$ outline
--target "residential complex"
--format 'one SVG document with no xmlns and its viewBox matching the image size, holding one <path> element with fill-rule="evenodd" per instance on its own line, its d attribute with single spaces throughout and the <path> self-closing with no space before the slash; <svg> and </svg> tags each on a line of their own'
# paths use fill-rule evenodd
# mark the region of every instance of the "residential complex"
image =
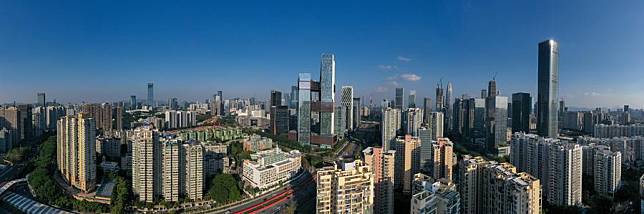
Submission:
<svg viewBox="0 0 644 214">
<path fill-rule="evenodd" d="M 83 192 L 89 192 L 95 189 L 97 181 L 96 180 L 96 123 L 94 119 L 88 118 L 86 114 L 81 113 L 73 116 L 66 116 L 58 120 L 57 131 L 57 162 L 58 170 L 63 178 L 67 183 Z"/>
<path fill-rule="evenodd" d="M 337 163 L 332 166 L 324 167 L 318 170 L 316 177 L 317 187 L 317 194 L 316 213 L 321 214 L 344 213 L 351 214 L 374 213 L 373 207 L 374 205 L 374 175 L 372 169 L 360 160 L 356 160 L 353 162 L 341 163 Z"/>
</svg>

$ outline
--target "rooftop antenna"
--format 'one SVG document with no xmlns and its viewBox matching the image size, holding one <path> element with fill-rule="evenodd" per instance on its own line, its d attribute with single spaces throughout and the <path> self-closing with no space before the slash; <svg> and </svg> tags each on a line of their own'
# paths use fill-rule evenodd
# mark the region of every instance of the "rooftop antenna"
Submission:
<svg viewBox="0 0 644 214">
<path fill-rule="evenodd" d="M 498 72 L 495 72 L 493 75 L 493 79 L 494 81 L 496 77 L 498 73 Z"/>
</svg>

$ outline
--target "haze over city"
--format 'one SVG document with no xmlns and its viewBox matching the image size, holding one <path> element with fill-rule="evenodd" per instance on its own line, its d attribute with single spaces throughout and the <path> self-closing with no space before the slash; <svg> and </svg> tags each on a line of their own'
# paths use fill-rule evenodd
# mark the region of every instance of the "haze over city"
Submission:
<svg viewBox="0 0 644 214">
<path fill-rule="evenodd" d="M 0 103 L 32 103 L 37 92 L 47 91 L 49 97 L 62 103 L 81 102 L 122 101 L 133 95 L 144 96 L 146 82 L 154 82 L 159 101 L 173 97 L 191 101 L 206 100 L 217 90 L 226 90 L 228 96 L 267 98 L 269 89 L 286 90 L 295 83 L 299 72 L 317 73 L 319 53 L 332 52 L 337 56 L 338 85 L 354 85 L 357 97 L 378 101 L 391 95 L 396 86 L 415 89 L 420 97 L 433 95 L 433 89 L 440 80 L 453 82 L 455 94 L 477 95 L 495 75 L 502 94 L 507 96 L 518 91 L 536 93 L 537 43 L 546 39 L 556 39 L 560 44 L 560 96 L 572 107 L 618 107 L 626 103 L 637 109 L 643 107 L 644 43 L 641 39 L 644 35 L 644 3 L 640 1 L 548 1 L 528 2 L 502 1 L 471 1 L 321 2 L 224 2 L 195 2 L 184 4 L 169 2 L 106 2 L 66 1 L 62 2 L 2 1 L 0 5 L 0 45 Z"/>
</svg>

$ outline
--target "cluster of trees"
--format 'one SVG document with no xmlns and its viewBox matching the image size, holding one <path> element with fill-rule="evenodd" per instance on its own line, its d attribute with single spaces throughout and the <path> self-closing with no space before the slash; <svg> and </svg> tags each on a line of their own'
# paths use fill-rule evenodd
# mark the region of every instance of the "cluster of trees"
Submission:
<svg viewBox="0 0 644 214">
<path fill-rule="evenodd" d="M 63 190 L 57 185 L 52 176 L 55 173 L 56 137 L 50 137 L 44 141 L 40 147 L 39 154 L 34 163 L 35 167 L 34 171 L 30 175 L 28 181 L 33 188 L 38 200 L 52 205 L 66 209 L 71 209 L 83 212 L 87 212 L 100 213 L 109 211 L 108 207 L 98 203 L 76 200 L 64 194 Z"/>
<path fill-rule="evenodd" d="M 115 181 L 115 186 L 112 194 L 111 203 L 111 213 L 114 214 L 120 214 L 125 213 L 125 209 L 127 206 L 130 199 L 130 193 L 129 186 L 127 180 L 122 177 L 118 176 L 116 176 Z"/>
<path fill-rule="evenodd" d="M 250 152 L 246 151 L 243 150 L 243 146 L 240 142 L 234 141 L 230 143 L 231 153 L 234 156 L 238 163 L 241 163 L 243 160 L 250 159 Z"/>
<path fill-rule="evenodd" d="M 21 146 L 19 147 L 15 147 L 9 150 L 6 154 L 5 159 L 13 163 L 15 163 L 23 161 L 28 156 L 30 151 L 29 147 L 25 147 Z"/>
<path fill-rule="evenodd" d="M 239 187 L 238 183 L 235 179 L 231 174 L 226 174 L 222 173 L 215 176 L 211 181 L 210 187 L 208 192 L 208 196 L 212 199 L 215 200 L 217 204 L 223 204 L 236 201 L 241 199 L 241 191 Z"/>
</svg>

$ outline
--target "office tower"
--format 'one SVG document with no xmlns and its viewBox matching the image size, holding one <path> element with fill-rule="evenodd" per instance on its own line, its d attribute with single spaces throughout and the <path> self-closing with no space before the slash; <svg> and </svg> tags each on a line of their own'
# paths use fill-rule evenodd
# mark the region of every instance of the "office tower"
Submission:
<svg viewBox="0 0 644 214">
<path fill-rule="evenodd" d="M 221 116 L 225 115 L 224 100 L 223 96 L 223 92 L 221 91 L 217 91 L 217 96 L 215 96 L 219 98 L 215 100 L 218 101 L 218 106 L 219 112 L 218 112 Z"/>
<path fill-rule="evenodd" d="M 558 87 L 558 43 L 553 40 L 549 40 L 539 43 L 538 66 L 538 94 L 537 101 L 538 105 L 537 124 L 537 130 L 539 135 L 554 138 L 558 137 L 558 117 L 557 113 Z"/>
<path fill-rule="evenodd" d="M 401 121 L 400 123 L 401 114 L 400 109 L 391 108 L 387 107 L 388 108 L 383 108 L 381 125 L 381 130 L 382 148 L 386 151 L 391 150 L 391 144 L 396 137 L 398 131 L 401 127 Z"/>
<path fill-rule="evenodd" d="M 213 95 L 213 98 L 211 102 L 211 115 L 215 116 L 219 116 L 224 115 L 223 103 L 223 99 L 221 93 L 221 91 L 218 91 L 218 93 Z"/>
<path fill-rule="evenodd" d="M 419 108 L 409 108 L 404 114 L 403 127 L 405 130 L 405 134 L 407 134 L 418 137 L 418 131 L 422 125 L 422 121 L 423 113 L 421 109 Z"/>
<path fill-rule="evenodd" d="M 419 129 L 419 138 L 421 142 L 420 151 L 420 171 L 425 173 L 429 173 L 431 170 L 433 166 L 432 167 L 433 159 L 433 144 L 434 140 L 432 138 L 432 133 L 431 129 L 430 129 L 425 126 L 424 126 Z"/>
<path fill-rule="evenodd" d="M 162 166 L 161 171 L 162 193 L 162 197 L 167 201 L 178 201 L 179 199 L 181 184 L 184 182 L 182 178 L 183 177 L 182 173 L 184 169 L 180 166 L 182 157 L 181 154 L 183 153 L 181 143 L 176 140 L 163 141 L 161 150 L 162 154 L 162 160 L 161 162 Z"/>
<path fill-rule="evenodd" d="M 298 86 L 291 86 L 290 98 L 289 103 L 289 108 L 292 109 L 297 109 L 298 101 Z"/>
<path fill-rule="evenodd" d="M 443 126 L 444 122 L 443 113 L 441 112 L 433 112 L 432 111 L 430 120 L 432 137 L 433 141 L 443 137 Z"/>
<path fill-rule="evenodd" d="M 345 115 L 347 111 L 345 107 L 340 105 L 335 107 L 336 108 L 335 113 L 335 132 L 338 136 L 338 138 L 343 138 L 346 131 L 347 130 L 346 123 Z"/>
<path fill-rule="evenodd" d="M 582 157 L 582 149 L 579 145 L 556 139 L 548 138 L 544 138 L 534 134 L 516 133 L 512 136 L 511 149 L 511 161 L 520 170 L 531 174 L 542 180 L 544 201 L 545 200 L 554 205 L 569 206 L 579 205 L 581 202 L 581 196 L 582 184 L 581 182 L 583 162 Z"/>
<path fill-rule="evenodd" d="M 117 105 L 114 110 L 115 125 L 114 129 L 118 130 L 122 130 L 124 126 L 123 124 L 123 120 L 124 108 L 122 105 Z"/>
<path fill-rule="evenodd" d="M 486 105 L 486 99 L 482 98 L 473 98 L 469 99 L 468 112 L 473 115 L 470 119 L 474 125 L 471 125 L 471 131 L 467 135 L 471 140 L 471 142 L 481 146 L 485 143 L 486 131 L 485 127 L 486 123 L 485 121 L 487 116 Z"/>
<path fill-rule="evenodd" d="M 404 88 L 396 88 L 395 91 L 395 101 L 394 108 L 401 109 L 402 111 L 404 104 Z"/>
<path fill-rule="evenodd" d="M 51 131 L 56 130 L 57 126 L 57 120 L 61 117 L 66 116 L 65 107 L 61 106 L 48 106 L 46 110 L 46 117 L 45 121 L 46 121 L 47 130 Z"/>
<path fill-rule="evenodd" d="M 374 174 L 374 213 L 393 214 L 394 212 L 394 178 L 395 156 L 395 150 L 386 151 L 381 148 L 369 147 L 363 150 L 365 164 L 371 167 Z"/>
<path fill-rule="evenodd" d="M 499 146 L 507 145 L 507 113 L 508 101 L 507 97 L 499 96 L 489 96 L 486 100 L 486 105 L 487 115 L 486 119 L 487 141 L 487 150 L 493 153 L 496 153 Z"/>
<path fill-rule="evenodd" d="M 173 110 L 177 110 L 179 109 L 179 105 L 178 100 L 177 98 L 170 98 L 168 102 L 168 107 Z"/>
<path fill-rule="evenodd" d="M 512 121 L 512 132 L 522 132 L 529 133 L 530 129 L 529 128 L 529 123 L 532 104 L 532 100 L 529 93 L 513 93 L 512 96 L 512 117 L 511 115 Z"/>
<path fill-rule="evenodd" d="M 5 153 L 9 151 L 13 146 L 13 131 L 10 130 L 6 128 L 0 126 L 0 153 Z"/>
<path fill-rule="evenodd" d="M 81 113 L 73 116 L 66 116 L 57 121 L 57 163 L 58 169 L 64 180 L 72 186 L 80 190 L 85 193 L 92 191 L 96 186 L 96 159 L 95 155 L 96 147 L 96 124 L 94 118 L 88 118 L 86 114 Z"/>
<path fill-rule="evenodd" d="M 205 151 L 203 145 L 198 143 L 195 141 L 190 141 L 187 143 L 183 144 L 183 152 L 185 176 L 184 195 L 188 198 L 192 200 L 204 200 L 205 179 L 204 166 L 205 168 L 204 159 L 204 155 Z"/>
<path fill-rule="evenodd" d="M 444 90 L 442 86 L 442 83 L 438 84 L 437 84 L 435 101 L 436 107 L 435 111 L 438 112 L 442 112 L 444 115 L 445 99 L 444 94 Z"/>
<path fill-rule="evenodd" d="M 16 144 L 22 140 L 21 136 L 22 130 L 22 120 L 20 120 L 20 113 L 16 107 L 0 107 L 0 128 L 6 128 L 10 132 L 11 138 L 11 142 Z"/>
<path fill-rule="evenodd" d="M 324 138 L 332 138 L 334 134 L 334 116 L 335 90 L 335 56 L 332 54 L 322 54 L 321 58 L 320 77 L 320 125 L 320 136 Z"/>
<path fill-rule="evenodd" d="M 460 214 L 460 195 L 457 190 L 456 186 L 453 182 L 441 179 L 442 180 L 436 180 L 431 177 L 421 173 L 419 173 L 414 175 L 412 198 L 411 197 L 410 214 L 442 213 L 440 214 Z"/>
<path fill-rule="evenodd" d="M 488 84 L 488 94 L 486 98 L 497 96 L 498 94 L 496 83 L 496 80 L 494 79 L 492 80 L 490 80 Z"/>
<path fill-rule="evenodd" d="M 429 123 L 429 118 L 432 111 L 431 102 L 431 98 L 427 97 L 426 96 L 423 100 L 423 113 L 424 111 L 423 119 L 423 123 L 425 124 Z"/>
<path fill-rule="evenodd" d="M 454 133 L 459 134 L 462 136 L 464 135 L 465 123 L 465 101 L 463 101 L 467 99 L 463 98 L 455 98 L 451 109 L 450 110 L 452 113 L 452 123 L 451 121 L 452 126 L 451 128 L 453 132 Z"/>
<path fill-rule="evenodd" d="M 410 135 L 406 135 L 403 137 L 399 137 L 394 141 L 393 146 L 395 150 L 395 168 L 394 185 L 395 189 L 403 190 L 401 191 L 406 194 L 411 193 L 411 183 L 414 174 L 418 173 L 420 170 L 420 149 L 421 143 L 419 137 L 413 137 Z"/>
<path fill-rule="evenodd" d="M 433 178 L 438 179 L 445 179 L 452 182 L 453 176 L 452 177 L 453 160 L 454 155 L 453 150 L 453 143 L 447 138 L 440 138 L 432 142 L 431 168 L 431 174 Z"/>
<path fill-rule="evenodd" d="M 481 92 L 481 94 L 479 98 L 483 99 L 487 98 L 488 93 L 486 89 L 482 89 Z"/>
<path fill-rule="evenodd" d="M 139 201 L 153 203 L 156 198 L 161 192 L 160 165 L 161 167 L 161 150 L 159 140 L 159 136 L 156 130 L 155 131 L 151 125 L 135 128 L 132 138 L 132 190 L 135 195 L 139 197 Z"/>
<path fill-rule="evenodd" d="M 353 87 L 351 86 L 342 86 L 341 93 L 341 100 L 340 100 L 342 108 L 341 108 L 343 112 L 345 117 L 345 121 L 343 121 L 345 124 L 346 129 L 350 130 L 354 130 L 353 117 L 355 116 L 353 110 L 354 105 L 353 100 L 354 95 L 353 92 Z"/>
<path fill-rule="evenodd" d="M 565 105 L 565 102 L 562 98 L 559 102 L 558 109 L 557 120 L 558 124 L 558 128 L 565 128 L 564 125 L 566 122 L 566 117 L 567 109 Z"/>
<path fill-rule="evenodd" d="M 138 107 L 137 100 L 135 95 L 131 95 L 130 98 L 130 108 L 133 109 L 137 109 Z"/>
<path fill-rule="evenodd" d="M 153 107 L 155 107 L 154 94 L 154 87 L 153 83 L 148 83 L 147 86 L 147 105 Z"/>
<path fill-rule="evenodd" d="M 281 106 L 282 104 L 281 102 L 282 98 L 282 94 L 281 92 L 276 90 L 272 90 L 271 92 L 270 101 L 270 106 Z"/>
<path fill-rule="evenodd" d="M 273 187 L 287 181 L 295 176 L 300 171 L 302 155 L 298 150 L 292 150 L 289 152 L 284 152 L 277 147 L 272 149 L 261 151 L 254 154 L 257 159 L 251 160 L 244 160 L 242 166 L 243 167 L 242 174 L 242 179 L 253 188 L 266 189 Z"/>
<path fill-rule="evenodd" d="M 42 107 L 46 107 L 46 96 L 44 92 L 40 92 L 42 93 L 37 93 L 37 98 L 38 106 Z"/>
<path fill-rule="evenodd" d="M 320 214 L 343 213 L 351 214 L 366 213 L 373 213 L 374 191 L 374 175 L 370 167 L 359 160 L 349 163 L 342 163 L 327 167 L 318 170 L 317 175 L 317 190 L 316 213 Z"/>
<path fill-rule="evenodd" d="M 32 139 L 31 138 L 33 134 L 33 126 L 32 109 L 32 105 L 27 104 L 17 105 L 18 114 L 18 118 L 19 122 L 18 123 L 20 132 L 16 133 L 20 135 L 20 140 L 28 139 Z"/>
<path fill-rule="evenodd" d="M 112 130 L 112 108 L 111 104 L 107 103 L 103 103 L 101 104 L 85 104 L 81 106 L 81 112 L 82 112 L 88 115 L 88 117 L 94 118 L 96 122 L 96 128 L 104 133 Z"/>
<path fill-rule="evenodd" d="M 445 121 L 444 120 L 445 126 L 443 127 L 446 127 L 449 133 L 452 130 L 453 126 L 453 115 L 452 110 L 453 112 L 452 105 L 452 83 L 448 81 L 447 88 L 445 94 L 445 98 L 444 107 L 445 109 L 443 113 L 444 113 Z"/>
<path fill-rule="evenodd" d="M 275 136 L 288 133 L 289 129 L 289 117 L 290 115 L 289 110 L 287 106 L 271 106 L 270 119 L 270 125 L 272 134 Z"/>
<path fill-rule="evenodd" d="M 416 108 L 416 91 L 414 90 L 410 90 L 409 94 L 408 107 L 409 108 Z"/>
<path fill-rule="evenodd" d="M 353 128 L 356 129 L 361 125 L 361 118 L 362 120 L 361 112 L 360 112 L 362 107 L 361 104 L 361 99 L 359 98 L 353 98 L 353 110 L 352 108 L 353 114 L 353 119 L 352 124 L 353 122 Z"/>
<path fill-rule="evenodd" d="M 460 204 L 462 208 L 462 213 L 467 214 L 474 214 L 495 213 L 506 214 L 517 213 L 540 214 L 542 205 L 541 200 L 542 193 L 541 190 L 541 181 L 529 174 L 524 172 L 517 172 L 517 168 L 508 163 L 500 163 L 493 161 L 488 161 L 479 156 L 473 157 L 465 154 L 459 162 L 459 181 L 457 185 L 457 189 L 461 196 Z"/>
<path fill-rule="evenodd" d="M 309 145 L 311 142 L 310 136 L 311 134 L 311 73 L 300 73 L 298 80 L 298 109 L 297 107 L 298 115 L 298 125 L 297 134 L 298 142 L 303 145 Z"/>
</svg>

